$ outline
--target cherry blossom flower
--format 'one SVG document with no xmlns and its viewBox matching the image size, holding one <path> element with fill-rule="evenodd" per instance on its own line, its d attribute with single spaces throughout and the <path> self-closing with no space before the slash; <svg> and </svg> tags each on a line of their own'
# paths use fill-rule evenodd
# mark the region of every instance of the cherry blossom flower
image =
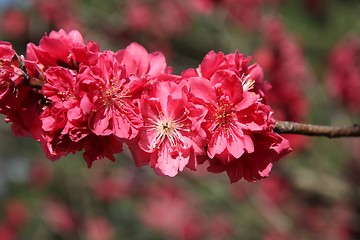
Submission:
<svg viewBox="0 0 360 240">
<path fill-rule="evenodd" d="M 25 80 L 25 73 L 21 68 L 23 63 L 23 59 L 17 55 L 11 44 L 7 42 L 0 42 L 0 112 L 6 116 L 5 121 L 12 123 L 11 127 L 14 134 L 18 136 L 30 136 L 35 130 L 39 128 L 40 124 L 38 120 L 38 113 L 39 111 L 38 102 L 41 98 L 41 94 L 37 91 L 34 91 L 31 86 L 26 86 L 23 84 Z"/>
<path fill-rule="evenodd" d="M 84 67 L 79 75 L 79 86 L 82 91 L 81 95 L 88 97 L 92 104 L 93 109 L 89 119 L 89 126 L 92 132 L 100 136 L 107 136 L 113 134 L 118 137 L 131 139 L 137 135 L 138 128 L 140 128 L 142 124 L 138 107 L 136 106 L 136 102 L 133 101 L 133 97 L 136 93 L 136 91 L 145 85 L 146 80 L 134 76 L 128 77 L 126 69 L 115 57 L 115 53 L 107 51 L 99 55 L 99 60 L 97 64 L 91 67 Z"/>
<path fill-rule="evenodd" d="M 272 110 L 268 105 L 264 104 L 260 94 L 264 94 L 262 90 L 255 87 L 257 82 L 260 86 L 265 86 L 262 80 L 262 76 L 261 69 L 256 65 L 249 66 L 249 60 L 236 52 L 225 56 L 222 52 L 218 53 L 210 52 L 205 57 L 196 72 L 197 75 L 202 77 L 191 77 L 195 72 L 194 70 L 186 70 L 183 75 L 188 77 L 188 81 L 190 86 L 190 91 L 198 101 L 203 103 L 208 110 L 203 126 L 207 131 L 209 139 L 207 147 L 207 154 L 210 164 L 209 171 L 216 172 L 226 171 L 229 176 L 231 181 L 235 182 L 243 178 L 250 182 L 268 176 L 273 163 L 290 150 L 288 141 L 272 131 L 275 122 L 272 116 Z"/>
<path fill-rule="evenodd" d="M 146 84 L 156 75 L 166 71 L 166 65 L 164 57 L 159 53 L 155 53 L 149 54 L 144 48 L 135 43 L 130 45 L 125 49 L 115 53 L 108 51 L 103 52 L 99 56 L 98 62 L 93 66 L 81 66 L 81 71 L 78 77 L 82 97 L 86 96 L 90 101 L 93 109 L 89 119 L 89 126 L 92 132 L 99 136 L 107 136 L 112 134 L 120 138 L 129 140 L 135 137 L 143 123 L 140 115 L 140 111 L 138 106 L 140 95 Z"/>
<path fill-rule="evenodd" d="M 9 93 L 13 92 L 16 87 L 24 80 L 24 73 L 21 69 L 20 63 L 20 59 L 17 55 L 11 44 L 7 42 L 0 41 L 0 98 L 5 98 Z"/>
<path fill-rule="evenodd" d="M 78 82 L 77 76 L 74 71 L 60 67 L 51 67 L 46 72 L 45 76 L 47 81 L 43 87 L 43 92 L 49 103 L 45 106 L 43 111 L 40 116 L 42 124 L 42 130 L 41 135 L 36 140 L 40 142 L 45 152 L 50 159 L 54 160 L 58 159 L 62 156 L 70 153 L 74 153 L 84 149 L 83 155 L 89 166 L 96 160 L 106 157 L 111 160 L 115 160 L 113 155 L 122 151 L 122 142 L 116 136 L 98 136 L 92 132 L 89 126 L 89 121 L 93 106 L 86 95 L 82 96 L 77 86 Z M 99 148 L 93 148 L 95 144 Z"/>
<path fill-rule="evenodd" d="M 38 46 L 32 43 L 27 44 L 26 57 L 26 64 L 29 72 L 27 73 L 32 77 L 37 77 L 49 67 L 54 66 L 62 66 L 71 69 L 78 70 L 80 63 L 90 65 L 96 63 L 98 54 L 100 50 L 98 45 L 94 42 L 89 40 L 85 46 L 84 40 L 80 32 L 73 30 L 68 33 L 61 29 L 58 31 L 51 31 L 49 35 L 42 38 Z M 35 71 L 35 70 L 41 71 L 39 73 Z"/>
<path fill-rule="evenodd" d="M 237 50 L 235 53 L 226 55 L 221 52 L 217 53 L 213 51 L 209 51 L 206 55 L 197 69 L 188 69 L 183 72 L 182 75 L 184 78 L 188 77 L 199 76 L 210 80 L 217 71 L 224 70 L 242 80 L 243 90 L 250 90 L 264 96 L 264 92 L 268 91 L 270 89 L 270 85 L 265 81 L 263 79 L 263 72 L 261 67 L 257 64 L 250 64 L 251 58 L 241 54 Z"/>
<path fill-rule="evenodd" d="M 26 137 L 30 136 L 35 137 L 37 136 L 41 127 L 41 123 L 39 117 L 40 108 L 38 104 L 42 99 L 42 95 L 38 92 L 33 90 L 32 87 L 22 85 L 16 89 L 16 95 L 12 94 L 5 100 L 1 100 L 7 105 L 1 112 L 6 116 L 5 121 L 12 124 L 11 127 L 13 133 L 17 136 Z"/>
<path fill-rule="evenodd" d="M 142 96 L 141 103 L 141 111 L 144 121 L 144 125 L 141 129 L 137 140 L 128 144 L 132 152 L 134 160 L 138 166 L 149 164 L 159 174 L 163 175 L 174 176 L 186 167 L 195 170 L 197 162 L 196 155 L 202 152 L 202 149 L 206 135 L 200 125 L 206 113 L 204 108 L 188 101 L 185 89 L 187 88 L 172 82 L 158 82 L 150 92 Z"/>
<path fill-rule="evenodd" d="M 42 145 L 44 150 L 50 159 L 57 159 L 62 156 L 72 152 L 73 153 L 82 149 L 83 145 L 76 143 L 81 139 L 91 132 L 86 130 L 86 134 L 83 133 L 79 139 L 79 133 L 77 132 L 75 137 L 71 136 L 73 132 L 69 131 L 69 123 L 72 119 L 71 114 L 80 106 L 80 100 L 75 88 L 76 82 L 76 73 L 68 69 L 61 67 L 50 67 L 45 74 L 46 82 L 42 88 L 44 96 L 48 102 L 40 116 L 42 124 L 42 135 L 37 139 Z M 86 118 L 82 120 L 86 123 Z"/>
<path fill-rule="evenodd" d="M 149 54 L 141 45 L 133 43 L 125 49 L 116 52 L 106 51 L 99 53 L 96 59 L 96 64 L 85 61 L 80 62 L 78 69 L 73 69 L 68 66 L 64 67 L 57 66 L 53 67 L 49 66 L 43 73 L 44 82 L 42 87 L 42 91 L 48 103 L 44 105 L 43 110 L 40 116 L 42 123 L 42 132 L 36 140 L 40 142 L 48 157 L 55 160 L 64 155 L 77 152 L 84 149 L 85 151 L 83 155 L 89 166 L 96 160 L 106 157 L 111 160 L 115 160 L 113 155 L 122 151 L 122 142 L 133 138 L 138 134 L 138 130 L 143 124 L 139 108 L 140 95 L 146 84 L 150 84 L 157 75 L 169 71 L 166 65 L 165 59 L 161 53 L 157 52 Z M 94 149 L 94 145 L 99 146 Z"/>
</svg>

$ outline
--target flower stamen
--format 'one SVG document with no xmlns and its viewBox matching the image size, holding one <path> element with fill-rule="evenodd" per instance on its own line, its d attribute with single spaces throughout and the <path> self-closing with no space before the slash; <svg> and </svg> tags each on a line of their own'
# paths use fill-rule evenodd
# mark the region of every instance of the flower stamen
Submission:
<svg viewBox="0 0 360 240">
<path fill-rule="evenodd" d="M 249 73 L 248 75 L 247 75 L 243 78 L 241 79 L 243 79 L 242 84 L 244 93 L 245 92 L 246 92 L 254 88 L 255 80 L 251 79 L 250 77 L 251 77 Z"/>
</svg>

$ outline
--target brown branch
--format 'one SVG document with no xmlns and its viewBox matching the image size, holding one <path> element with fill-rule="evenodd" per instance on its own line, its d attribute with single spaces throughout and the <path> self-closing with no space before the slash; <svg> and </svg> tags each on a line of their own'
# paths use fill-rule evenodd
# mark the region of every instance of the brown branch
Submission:
<svg viewBox="0 0 360 240">
<path fill-rule="evenodd" d="M 295 122 L 278 121 L 274 127 L 274 131 L 280 134 L 297 134 L 311 136 L 321 136 L 330 138 L 351 137 L 360 137 L 360 125 L 356 124 L 352 126 L 346 127 L 339 127 L 329 126 L 317 125 L 297 123 Z"/>
</svg>

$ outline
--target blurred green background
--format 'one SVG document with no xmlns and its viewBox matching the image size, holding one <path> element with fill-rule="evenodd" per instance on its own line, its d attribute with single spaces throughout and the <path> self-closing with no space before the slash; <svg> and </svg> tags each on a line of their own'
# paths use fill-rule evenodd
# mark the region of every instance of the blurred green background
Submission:
<svg viewBox="0 0 360 240">
<path fill-rule="evenodd" d="M 39 145 L 31 139 L 15 138 L 2 117 L 0 127 L 0 240 L 23 239 L 77 239 L 96 240 L 119 239 L 255 239 L 276 240 L 309 239 L 360 239 L 360 139 L 332 139 L 288 136 L 295 150 L 275 165 L 269 178 L 253 183 L 242 181 L 231 185 L 225 174 L 211 174 L 206 172 L 206 165 L 196 172 L 186 171 L 173 178 L 159 177 L 148 167 L 136 168 L 126 152 L 118 156 L 115 162 L 104 160 L 95 162 L 90 170 L 79 154 L 66 157 L 55 162 L 46 159 Z M 355 101 L 360 92 L 360 44 L 347 50 L 347 39 L 360 39 L 360 2 L 356 0 L 161 0 L 114 1 L 76 0 L 51 1 L 40 0 L 0 0 L 0 40 L 11 42 L 17 51 L 24 54 L 28 42 L 38 43 L 41 37 L 53 30 L 79 30 L 86 40 L 97 41 L 102 49 L 118 50 L 136 40 L 150 51 L 162 51 L 177 74 L 189 67 L 197 67 L 207 52 L 211 50 L 233 53 L 236 49 L 250 56 L 264 68 L 265 76 L 274 87 L 269 94 L 269 103 L 273 106 L 277 119 L 329 125 L 349 125 L 360 122 L 360 108 L 349 107 L 349 102 Z M 335 92 L 338 87 L 350 86 L 343 96 Z M 346 83 L 348 75 L 356 83 Z M 356 96 L 349 100 L 345 94 Z M 338 63 L 332 59 L 344 59 Z"/>
</svg>

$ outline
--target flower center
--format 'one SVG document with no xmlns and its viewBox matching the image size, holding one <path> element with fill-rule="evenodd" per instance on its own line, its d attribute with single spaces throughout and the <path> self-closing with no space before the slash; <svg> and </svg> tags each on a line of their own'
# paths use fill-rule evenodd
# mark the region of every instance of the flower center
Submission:
<svg viewBox="0 0 360 240">
<path fill-rule="evenodd" d="M 172 147 L 177 146 L 180 144 L 187 147 L 182 137 L 181 132 L 190 132 L 190 130 L 185 122 L 188 118 L 186 114 L 183 114 L 180 118 L 176 119 L 171 119 L 161 114 L 157 119 L 153 119 L 149 118 L 150 124 L 147 124 L 149 128 L 148 131 L 155 130 L 155 133 L 152 138 L 150 142 L 152 148 L 159 148 L 162 143 L 167 139 Z"/>
<path fill-rule="evenodd" d="M 214 133 L 217 132 L 221 132 L 221 134 L 225 134 L 225 137 L 228 138 L 232 136 L 234 130 L 238 131 L 238 126 L 236 125 L 237 119 L 236 113 L 234 109 L 233 108 L 233 104 L 228 103 L 224 102 L 220 102 L 219 106 L 213 106 L 214 108 L 214 112 L 212 118 L 212 124 L 209 128 L 210 132 Z"/>
<path fill-rule="evenodd" d="M 230 109 L 228 104 L 223 104 L 217 109 L 214 116 L 215 120 L 215 124 L 216 128 L 220 126 L 223 127 L 227 127 L 232 121 L 236 116 L 234 110 Z"/>
<path fill-rule="evenodd" d="M 121 107 L 125 104 L 124 98 L 128 98 L 131 97 L 131 96 L 128 89 L 123 89 L 123 84 L 119 83 L 116 79 L 110 79 L 110 84 L 107 88 L 102 91 L 102 98 L 104 105 L 108 106 L 108 107 L 115 104 L 116 106 Z"/>
<path fill-rule="evenodd" d="M 177 129 L 177 125 L 173 121 L 162 119 L 164 120 L 159 120 L 156 124 L 157 135 L 158 135 L 160 141 L 157 142 L 160 143 L 167 137 L 172 145 L 175 144 L 176 140 L 178 136 Z"/>
<path fill-rule="evenodd" d="M 254 88 L 255 80 L 251 79 L 250 76 L 251 78 L 250 74 L 247 75 L 242 77 L 242 81 L 243 91 L 245 92 L 250 90 Z"/>
</svg>

